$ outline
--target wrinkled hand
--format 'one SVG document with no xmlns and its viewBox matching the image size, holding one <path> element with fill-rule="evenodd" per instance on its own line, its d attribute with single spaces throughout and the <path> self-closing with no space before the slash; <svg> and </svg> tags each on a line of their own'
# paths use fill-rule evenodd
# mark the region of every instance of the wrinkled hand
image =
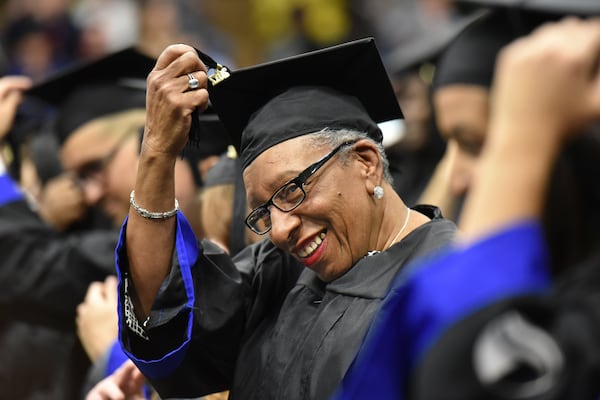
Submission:
<svg viewBox="0 0 600 400">
<path fill-rule="evenodd" d="M 104 282 L 94 282 L 90 284 L 84 300 L 77 308 L 77 315 L 76 320 L 78 336 L 91 361 L 95 361 L 106 352 L 117 338 L 118 332 L 117 299 L 117 279 L 113 276 L 108 276 Z"/>
<path fill-rule="evenodd" d="M 557 23 L 545 24 L 530 35 L 514 42 L 501 52 L 498 59 L 491 100 L 492 110 L 491 119 L 495 124 L 525 127 L 521 131 L 541 131 L 560 139 L 577 132 L 584 126 L 600 116 L 600 19 L 583 20 L 572 18 L 567 18 Z M 515 130 L 506 128 L 507 133 Z"/>
<path fill-rule="evenodd" d="M 38 201 L 39 213 L 42 218 L 56 229 L 60 231 L 64 231 L 76 222 L 82 219 L 87 210 L 84 194 L 81 189 L 68 174 L 62 174 L 46 182 L 42 189 Z"/>
<path fill-rule="evenodd" d="M 86 400 L 141 400 L 145 399 L 143 392 L 143 387 L 145 380 L 142 374 L 132 362 L 128 360 L 118 369 L 111 375 L 99 382 L 86 396 Z"/>
<path fill-rule="evenodd" d="M 206 68 L 192 47 L 181 44 L 168 46 L 158 58 L 155 67 L 148 77 L 147 84 L 148 88 L 146 106 L 147 114 L 142 151 L 150 151 L 154 153 L 164 153 L 176 157 L 186 144 L 191 123 L 191 114 L 198 106 L 202 111 L 207 107 L 208 103 L 207 81 Z M 188 73 L 192 74 L 199 82 L 199 88 L 191 91 L 188 86 Z"/>
<path fill-rule="evenodd" d="M 5 76 L 0 79 L 0 139 L 4 139 L 12 127 L 16 114 L 17 109 L 22 100 L 23 95 L 23 91 L 31 87 L 32 83 L 30 78 L 23 76 Z"/>
</svg>

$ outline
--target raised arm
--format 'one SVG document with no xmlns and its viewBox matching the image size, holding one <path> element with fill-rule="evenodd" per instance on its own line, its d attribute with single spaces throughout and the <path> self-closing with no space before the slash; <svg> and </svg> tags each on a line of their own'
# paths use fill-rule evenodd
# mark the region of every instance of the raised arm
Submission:
<svg viewBox="0 0 600 400">
<path fill-rule="evenodd" d="M 146 102 L 147 115 L 135 189 L 135 203 L 150 212 L 166 212 L 174 209 L 175 200 L 174 189 L 174 168 L 176 159 L 186 144 L 191 123 L 191 115 L 196 106 L 204 110 L 208 103 L 208 93 L 206 89 L 206 69 L 193 48 L 189 46 L 179 44 L 167 47 L 159 57 L 155 67 L 148 77 L 148 88 Z M 175 218 L 168 218 L 163 220 L 145 218 L 131 208 L 126 232 L 127 250 L 130 273 L 135 289 L 138 317 L 144 317 L 148 315 L 161 283 L 170 270 L 175 236 Z M 199 89 L 191 90 L 188 85 L 190 72 L 199 82 Z"/>
<path fill-rule="evenodd" d="M 23 91 L 29 88 L 32 83 L 31 79 L 25 76 L 5 76 L 0 79 L 0 140 L 4 139 L 12 127 L 17 110 L 17 109 L 23 98 Z"/>
<path fill-rule="evenodd" d="M 541 217 L 549 179 L 555 159 L 564 142 L 581 131 L 582 127 L 600 117 L 600 71 L 598 62 L 600 55 L 600 19 L 581 20 L 570 18 L 557 23 L 545 25 L 530 35 L 513 43 L 501 52 L 498 61 L 491 102 L 492 106 L 489 135 L 460 226 L 467 240 L 473 239 L 517 221 Z"/>
</svg>

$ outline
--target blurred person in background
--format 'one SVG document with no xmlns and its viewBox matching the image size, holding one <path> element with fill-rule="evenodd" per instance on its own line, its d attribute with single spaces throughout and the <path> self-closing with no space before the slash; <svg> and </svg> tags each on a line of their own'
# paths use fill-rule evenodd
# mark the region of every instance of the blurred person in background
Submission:
<svg viewBox="0 0 600 400">
<path fill-rule="evenodd" d="M 3 157 L 0 162 L 0 251 L 3 256 L 0 262 L 0 280 L 2 287 L 0 298 L 0 345 L 4 350 L 0 358 L 0 380 L 7 383 L 0 388 L 0 397 L 26 399 L 42 398 L 49 399 L 77 399 L 85 372 L 89 364 L 75 335 L 73 321 L 77 304 L 81 301 L 90 282 L 101 279 L 114 272 L 114 260 L 112 255 L 116 241 L 116 232 L 91 232 L 86 235 L 74 234 L 62 235 L 40 217 L 30 205 L 17 183 L 8 173 Z M 8 135 L 24 90 L 28 89 L 31 81 L 24 77 L 0 77 L 0 112 L 3 116 L 0 138 L 4 139 Z"/>
<path fill-rule="evenodd" d="M 140 22 L 139 7 L 136 0 L 79 0 L 73 3 L 73 20 L 80 32 L 80 38 L 78 48 L 78 60 L 92 60 L 136 44 L 139 37 Z"/>
<path fill-rule="evenodd" d="M 78 228 L 82 228 L 92 221 L 87 217 L 90 210 L 85 202 L 81 188 L 69 173 L 63 171 L 59 156 L 59 147 L 55 136 L 50 133 L 39 132 L 31 137 L 21 148 L 19 185 L 29 202 L 31 208 L 39 214 L 41 218 L 59 232 L 73 231 Z"/>
<path fill-rule="evenodd" d="M 597 2 L 581 2 L 549 3 L 501 7 L 471 26 L 452 43 L 440 61 L 439 82 L 448 83 L 452 75 L 456 86 L 439 85 L 455 91 L 443 99 L 456 106 L 444 116 L 461 122 L 447 132 L 464 146 L 470 142 L 471 156 L 482 169 L 468 181 L 469 201 L 477 206 L 466 209 L 460 230 L 479 238 L 469 247 L 458 246 L 440 258 L 414 266 L 410 274 L 397 281 L 391 295 L 385 300 L 382 315 L 341 389 L 340 398 L 363 398 L 365 394 L 380 396 L 435 399 L 506 398 L 584 398 L 582 394 L 597 396 L 596 381 L 584 379 L 594 375 L 596 343 L 585 335 L 588 330 L 568 327 L 597 325 L 594 313 L 597 289 L 598 243 L 597 226 L 600 221 L 597 205 L 600 195 L 596 182 L 600 167 L 597 162 L 600 149 L 598 127 L 589 125 L 600 109 L 593 101 L 598 77 L 592 61 L 600 49 L 598 21 L 565 22 L 537 30 L 525 40 L 517 40 L 504 52 L 521 59 L 502 72 L 502 102 L 497 101 L 490 81 L 497 67 L 496 53 L 544 22 L 556 20 L 562 15 L 600 15 Z M 527 212 L 525 221 L 511 220 L 508 228 L 497 222 L 511 209 Z M 584 104 L 579 113 L 560 112 L 567 103 L 580 99 Z M 506 139 L 510 141 L 510 149 L 485 151 Z M 428 293 L 417 306 L 412 305 L 413 293 Z M 472 103 L 459 100 L 470 89 Z M 562 135 L 579 132 L 577 138 L 564 140 Z M 579 43 L 571 49 L 563 47 L 570 39 Z M 569 100 L 569 90 L 581 90 L 584 95 L 575 92 Z M 497 113 L 502 116 L 502 124 L 492 117 Z M 536 114 L 538 104 L 546 107 Z M 542 69 L 550 74 L 535 75 Z M 463 63 L 472 56 L 473 62 Z"/>
<path fill-rule="evenodd" d="M 79 32 L 70 15 L 70 0 L 17 1 L 13 0 L 5 4 L 4 26 L 2 30 L 2 42 L 7 51 L 7 57 L 9 64 L 9 73 L 26 75 L 37 81 L 43 79 L 56 70 L 77 60 L 79 40 Z"/>
<path fill-rule="evenodd" d="M 479 10 L 455 16 L 442 24 L 432 25 L 431 16 L 426 16 L 420 8 L 404 7 L 406 12 L 405 19 L 410 20 L 408 24 L 413 29 L 403 28 L 404 35 L 397 45 L 386 55 L 386 66 L 394 83 L 399 103 L 405 111 L 404 129 L 398 141 L 389 148 L 391 161 L 395 166 L 399 190 L 407 190 L 411 195 L 407 197 L 420 204 L 434 204 L 441 208 L 447 218 L 456 220 L 461 198 L 451 193 L 447 186 L 448 164 L 453 164 L 456 151 L 451 147 L 447 148 L 435 122 L 436 117 L 432 96 L 432 82 L 438 67 L 440 55 L 448 44 L 468 26 L 485 15 L 485 11 Z"/>
<path fill-rule="evenodd" d="M 230 146 L 227 153 L 222 154 L 217 162 L 208 172 L 202 189 L 201 202 L 201 209 L 203 229 L 206 238 L 217 244 L 232 256 L 248 245 L 264 238 L 247 229 L 244 223 L 245 215 L 250 211 L 246 204 L 246 195 L 243 185 L 241 163 L 234 147 Z"/>
<path fill-rule="evenodd" d="M 3 186 L 0 213 L 0 230 L 3 259 L 1 263 L 0 273 L 6 285 L 2 291 L 2 328 L 0 336 L 3 348 L 11 350 L 2 353 L 2 377 L 11 380 L 15 384 L 3 386 L 2 397 L 27 399 L 39 396 L 51 399 L 74 399 L 80 396 L 82 383 L 90 363 L 77 338 L 75 328 L 75 309 L 83 299 L 89 284 L 114 273 L 114 249 L 118 235 L 116 229 L 102 231 L 88 228 L 79 232 L 62 234 L 43 220 L 31 205 L 40 206 L 43 195 L 34 203 L 27 202 L 23 193 L 7 173 L 2 176 Z M 70 190 L 62 195 L 75 194 L 79 205 L 83 202 L 86 208 L 93 203 L 87 201 L 83 178 L 69 169 L 63 182 Z M 50 96 L 65 96 L 69 90 L 67 85 L 47 86 L 53 79 L 48 80 L 27 89 L 26 96 L 31 99 L 40 90 L 47 89 Z M 70 123 L 81 123 L 98 114 L 89 103 L 69 113 Z M 54 171 L 56 178 L 61 176 L 63 162 L 56 168 L 36 167 L 38 178 L 47 179 L 45 187 L 50 183 Z M 9 121 L 14 120 L 17 111 L 14 99 L 22 98 L 23 93 L 21 89 L 16 97 L 6 96 L 5 113 Z M 108 127 L 117 134 L 131 129 L 132 123 Z M 126 97 L 110 98 L 110 107 L 122 107 Z M 86 177 L 98 177 L 98 170 L 88 165 Z M 8 85 L 13 81 L 6 76 L 1 82 Z M 33 162 L 37 157 L 34 151 L 29 153 Z M 139 128 L 130 134 L 139 138 Z M 44 154 L 57 160 L 59 154 Z M 41 157 L 40 167 L 49 160 Z M 140 67 L 129 59 L 130 67 Z M 34 145 L 41 137 L 29 142 Z M 45 135 L 47 131 L 39 131 L 38 135 Z M 143 125 L 143 116 L 137 120 Z M 85 77 L 98 77 L 96 73 Z M 29 357 L 33 351 L 37 358 Z M 29 174 L 25 173 L 21 177 L 26 179 Z M 64 123 L 61 128 L 68 130 Z"/>
<path fill-rule="evenodd" d="M 175 1 L 167 0 L 138 0 L 139 8 L 139 20 L 140 18 L 138 45 L 141 50 L 155 57 L 157 57 L 166 46 L 172 43 L 192 43 L 198 46 L 203 47 L 208 45 L 208 43 L 203 43 L 202 37 L 196 35 L 191 30 L 194 26 L 189 26 L 188 29 L 184 29 L 182 12 L 183 10 L 180 0 Z M 196 14 L 195 24 L 202 23 L 201 15 L 196 9 Z"/>
</svg>

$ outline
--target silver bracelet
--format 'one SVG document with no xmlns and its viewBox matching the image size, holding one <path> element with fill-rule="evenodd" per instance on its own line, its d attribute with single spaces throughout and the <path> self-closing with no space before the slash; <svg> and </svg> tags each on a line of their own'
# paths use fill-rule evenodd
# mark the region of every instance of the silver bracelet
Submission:
<svg viewBox="0 0 600 400">
<path fill-rule="evenodd" d="M 176 215 L 179 209 L 179 204 L 177 199 L 175 199 L 175 205 L 174 209 L 169 211 L 163 212 L 152 212 L 141 207 L 140 207 L 136 202 L 134 197 L 135 193 L 133 189 L 130 194 L 130 204 L 133 209 L 141 216 L 146 219 L 161 220 L 165 220 L 170 218 Z"/>
</svg>

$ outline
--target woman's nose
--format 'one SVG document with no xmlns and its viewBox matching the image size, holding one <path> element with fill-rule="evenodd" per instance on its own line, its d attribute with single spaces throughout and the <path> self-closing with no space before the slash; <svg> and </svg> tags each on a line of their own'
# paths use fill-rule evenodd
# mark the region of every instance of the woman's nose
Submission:
<svg viewBox="0 0 600 400">
<path fill-rule="evenodd" d="M 282 247 L 287 247 L 292 237 L 293 233 L 298 227 L 300 223 L 300 217 L 293 212 L 283 212 L 275 207 L 271 207 L 270 213 L 271 223 L 270 237 L 273 243 Z"/>
</svg>

